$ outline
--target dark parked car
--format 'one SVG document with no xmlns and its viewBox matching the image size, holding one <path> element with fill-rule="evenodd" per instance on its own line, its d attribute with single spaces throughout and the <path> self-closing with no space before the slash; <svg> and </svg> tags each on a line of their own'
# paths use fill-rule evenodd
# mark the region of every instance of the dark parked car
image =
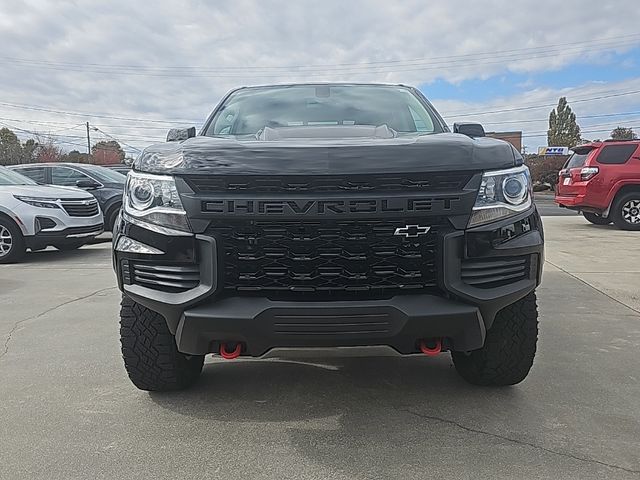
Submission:
<svg viewBox="0 0 640 480">
<path fill-rule="evenodd" d="M 127 371 L 135 386 L 147 390 L 185 389 L 199 377 L 205 355 L 213 352 L 229 360 L 242 355 L 258 357 L 275 348 L 388 346 L 403 354 L 451 352 L 456 370 L 471 384 L 510 385 L 523 381 L 533 363 L 537 339 L 536 288 L 541 278 L 543 259 L 543 228 L 532 198 L 531 178 L 520 154 L 509 143 L 485 137 L 481 124 L 455 124 L 453 133 L 419 90 L 399 85 L 309 84 L 242 88 L 231 92 L 214 111 L 198 136 L 193 128 L 169 132 L 167 143 L 149 146 L 137 159 L 127 181 L 122 214 L 114 230 L 114 264 L 123 298 L 120 317 L 122 353 Z"/>
<path fill-rule="evenodd" d="M 105 165 L 105 167 L 117 172 L 124 174 L 122 175 L 127 175 L 131 169 L 131 167 L 127 165 L 123 164 L 116 164 L 114 165 Z"/>
<path fill-rule="evenodd" d="M 105 230 L 111 231 L 121 207 L 126 176 L 114 170 L 100 166 L 88 164 L 66 163 L 42 163 L 20 165 L 9 167 L 41 184 L 48 184 L 60 186 L 72 186 L 82 188 L 92 193 L 98 201 L 104 216 Z"/>
</svg>

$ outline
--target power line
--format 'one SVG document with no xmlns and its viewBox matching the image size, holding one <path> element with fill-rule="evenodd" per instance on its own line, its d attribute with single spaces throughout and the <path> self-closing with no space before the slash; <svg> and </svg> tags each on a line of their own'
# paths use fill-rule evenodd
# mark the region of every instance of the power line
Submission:
<svg viewBox="0 0 640 480">
<path fill-rule="evenodd" d="M 630 115 L 639 115 L 640 111 L 633 112 L 625 112 L 604 114 L 584 115 L 576 116 L 577 120 L 596 118 L 613 117 L 625 116 Z M 493 125 L 512 124 L 531 123 L 535 123 L 544 121 L 548 121 L 548 117 L 544 118 L 538 119 L 515 120 L 492 122 L 483 122 L 483 125 Z"/>
<path fill-rule="evenodd" d="M 142 150 L 138 148 L 128 144 L 123 141 L 119 140 L 111 135 L 107 133 L 96 127 L 92 127 L 107 137 L 132 149 L 138 152 L 142 152 Z"/>
<path fill-rule="evenodd" d="M 607 127 L 611 130 L 621 124 L 618 122 L 607 122 L 605 123 L 599 123 L 588 125 L 583 129 L 581 129 L 581 133 L 588 133 L 589 130 L 595 127 Z M 542 135 L 547 135 L 547 130 L 542 131 L 528 132 L 527 135 L 535 135 L 533 136 Z M 640 118 L 635 118 L 630 121 L 635 122 L 640 121 Z"/>
<path fill-rule="evenodd" d="M 0 57 L 1 62 L 22 66 L 88 73 L 102 73 L 153 76 L 222 77 L 246 76 L 247 72 L 261 76 L 280 76 L 293 70 L 310 75 L 325 75 L 329 73 L 365 73 L 357 70 L 363 70 L 367 73 L 380 72 L 388 68 L 394 71 L 409 71 L 439 68 L 470 67 L 481 61 L 483 64 L 500 63 L 506 60 L 517 60 L 543 58 L 563 53 L 569 53 L 589 47 L 590 52 L 602 50 L 625 48 L 634 45 L 640 41 L 639 33 L 578 42 L 564 43 L 499 51 L 464 54 L 403 60 L 392 60 L 320 65 L 260 66 L 218 66 L 214 67 L 196 66 L 160 66 L 62 62 L 8 57 Z M 497 62 L 486 62 L 490 59 L 502 59 Z M 279 72 L 273 75 L 267 72 Z M 318 69 L 322 71 L 313 72 Z"/>
<path fill-rule="evenodd" d="M 595 43 L 614 41 L 618 41 L 624 38 L 635 38 L 640 37 L 640 33 L 619 36 L 607 37 L 595 40 L 589 40 L 574 42 L 542 45 L 537 47 L 527 47 L 516 49 L 497 51 L 492 51 L 455 55 L 449 55 L 433 57 L 425 57 L 401 60 L 391 60 L 362 62 L 350 63 L 294 65 L 284 66 L 263 66 L 259 67 L 245 66 L 215 67 L 216 71 L 220 70 L 271 69 L 308 68 L 315 68 L 348 67 L 364 65 L 392 64 L 410 62 L 421 62 L 444 59 L 475 57 L 483 55 L 497 55 L 506 53 L 521 52 L 533 50 L 561 47 L 575 45 L 587 45 Z M 22 58 L 1 56 L 0 59 L 20 61 L 29 61 L 43 64 L 69 66 L 77 66 L 81 67 L 88 66 L 111 68 L 172 69 L 188 69 L 205 70 L 209 68 L 201 65 L 197 66 L 182 65 L 180 66 L 163 66 L 159 67 L 134 64 L 111 64 L 89 63 L 67 62 L 54 62 L 42 60 L 31 60 Z"/>
<path fill-rule="evenodd" d="M 530 110 L 548 107 L 557 107 L 557 102 L 554 103 L 544 104 L 502 109 L 479 112 L 469 112 L 461 114 L 443 114 L 443 116 L 450 117 L 471 116 L 475 115 L 475 116 L 509 112 Z M 618 93 L 593 97 L 581 99 L 573 100 L 570 101 L 571 104 L 586 102 L 624 96 L 639 94 L 640 90 L 631 91 Z"/>
<path fill-rule="evenodd" d="M 153 123 L 180 124 L 181 125 L 199 123 L 189 120 L 180 121 L 174 120 L 157 120 L 137 118 L 133 118 L 100 114 L 95 114 L 83 112 L 74 112 L 52 109 L 35 105 L 16 104 L 7 102 L 0 102 L 0 105 L 12 108 L 27 110 L 40 111 L 51 113 L 55 113 L 73 116 L 98 118 L 131 121 Z"/>
<path fill-rule="evenodd" d="M 78 143 L 72 142 L 66 140 L 62 140 L 59 138 L 53 138 L 59 136 L 45 134 L 35 131 L 28 130 L 19 128 L 5 123 L 0 121 L 0 125 L 3 125 L 9 129 L 25 133 L 39 137 L 44 137 L 48 138 L 55 143 L 59 143 L 64 144 L 75 146 L 77 147 L 80 146 Z M 84 138 L 83 136 L 78 138 Z"/>
<path fill-rule="evenodd" d="M 32 130 L 24 129 L 10 125 L 1 121 L 0 124 L 1 124 L 10 129 L 19 131 L 25 133 L 27 133 L 38 136 L 45 137 L 52 139 L 60 137 L 66 138 L 77 139 L 82 139 L 86 138 L 82 136 L 70 135 L 61 135 L 36 131 Z"/>
<path fill-rule="evenodd" d="M 586 133 L 586 134 L 597 133 L 610 133 L 612 129 L 610 128 L 606 128 L 608 129 L 587 130 L 581 131 L 581 134 Z M 536 134 L 531 133 L 531 134 L 522 135 L 522 138 L 541 137 L 546 136 L 547 132 L 545 131 L 544 133 Z M 630 127 L 627 127 L 632 129 L 633 130 L 638 130 L 640 127 L 634 126 Z"/>
<path fill-rule="evenodd" d="M 58 133 L 60 132 L 85 126 L 85 124 L 79 124 L 61 129 L 47 132 L 25 129 L 0 122 L 0 124 L 6 125 L 9 128 L 25 133 L 53 138 L 54 137 L 61 137 L 77 139 L 83 139 L 87 137 L 77 135 L 62 135 Z M 151 142 L 157 142 L 160 138 L 158 137 L 146 136 L 131 134 L 126 134 L 122 135 L 119 135 L 120 138 L 146 141 Z M 0 116 L 0 120 L 14 121 L 19 123 L 23 122 L 36 125 L 41 125 L 45 126 L 49 123 L 59 123 L 57 122 L 41 122 L 27 121 L 19 119 L 7 119 Z M 114 127 L 121 129 L 126 127 Z M 130 127 L 136 129 L 140 127 Z M 159 129 L 163 127 L 155 127 Z M 96 127 L 98 126 L 94 125 L 92 126 Z M 100 130 L 97 127 L 96 130 Z"/>
<path fill-rule="evenodd" d="M 18 109 L 37 111 L 82 117 L 110 119 L 133 122 L 164 124 L 197 124 L 201 123 L 197 121 L 185 120 L 181 121 L 175 120 L 159 120 L 147 119 L 82 112 L 75 112 L 59 110 L 35 105 L 16 104 L 7 102 L 0 102 L 0 105 Z M 476 112 L 452 112 L 442 115 L 446 117 L 477 116 L 490 114 L 529 110 L 557 106 L 557 102 L 534 105 L 531 105 L 509 108 Z M 573 100 L 569 103 L 579 103 L 618 97 L 639 94 L 640 90 L 635 90 L 631 91 L 605 91 L 600 93 L 609 93 L 604 95 L 599 95 Z M 155 129 L 157 127 L 151 127 L 146 125 L 135 128 Z M 125 128 L 134 128 L 127 126 Z"/>
<path fill-rule="evenodd" d="M 47 126 L 51 125 L 56 126 L 64 126 L 64 128 L 60 130 L 55 131 L 61 131 L 66 129 L 70 129 L 77 128 L 84 124 L 75 124 L 70 127 L 68 122 L 39 121 L 12 118 L 0 117 L 0 120 L 23 123 L 39 125 Z"/>
<path fill-rule="evenodd" d="M 466 60 L 456 60 L 448 62 L 440 62 L 408 67 L 368 67 L 364 69 L 353 67 L 348 70 L 327 69 L 321 70 L 298 70 L 292 69 L 288 71 L 275 74 L 256 71 L 245 71 L 236 73 L 196 72 L 163 72 L 120 70 L 112 68 L 106 69 L 94 69 L 39 65 L 21 64 L 13 64 L 19 67 L 36 67 L 40 69 L 58 71 L 68 73 L 72 72 L 88 74 L 109 75 L 118 75 L 169 78 L 273 78 L 283 79 L 287 76 L 324 77 L 330 74 L 337 75 L 366 75 L 390 73 L 423 72 L 432 70 L 455 69 L 466 69 L 489 65 L 501 65 L 507 62 L 518 62 L 528 60 L 534 60 L 555 57 L 563 53 L 573 53 L 565 49 L 538 54 L 534 54 L 526 57 L 513 55 L 496 60 L 488 60 L 484 58 L 477 58 Z M 589 53 L 626 47 L 637 44 L 634 43 L 612 45 L 605 48 L 589 48 Z M 581 50 L 574 52 L 580 54 Z"/>
</svg>

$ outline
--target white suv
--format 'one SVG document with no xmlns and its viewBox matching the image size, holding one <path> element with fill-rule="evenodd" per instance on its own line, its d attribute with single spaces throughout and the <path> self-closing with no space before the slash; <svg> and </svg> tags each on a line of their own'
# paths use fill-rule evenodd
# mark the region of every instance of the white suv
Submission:
<svg viewBox="0 0 640 480">
<path fill-rule="evenodd" d="M 0 166 L 0 264 L 17 262 L 22 258 L 27 248 L 35 251 L 51 246 L 64 250 L 79 248 L 93 238 L 103 232 L 103 216 L 96 200 L 92 195 L 80 189 L 71 187 L 57 187 L 41 185 L 18 173 Z"/>
</svg>

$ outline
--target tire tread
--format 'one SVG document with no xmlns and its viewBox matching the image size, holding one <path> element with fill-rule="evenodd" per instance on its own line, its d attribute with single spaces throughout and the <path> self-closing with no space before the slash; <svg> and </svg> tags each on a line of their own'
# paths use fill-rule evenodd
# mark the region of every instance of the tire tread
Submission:
<svg viewBox="0 0 640 480">
<path fill-rule="evenodd" d="M 517 384 L 526 378 L 532 366 L 535 355 L 538 335 L 538 315 L 535 291 L 520 300 L 498 312 L 492 326 L 487 333 L 485 344 L 482 348 L 468 354 L 464 352 L 452 352 L 452 357 L 457 371 L 464 379 L 473 384 L 489 386 L 503 386 Z"/>
<path fill-rule="evenodd" d="M 181 353 L 177 349 L 174 336 L 169 331 L 165 320 L 161 315 L 146 308 L 123 295 L 121 304 L 120 323 L 121 350 L 126 370 L 133 384 L 141 390 L 154 391 L 164 391 L 184 389 L 196 382 L 202 369 L 204 356 L 187 356 Z"/>
</svg>

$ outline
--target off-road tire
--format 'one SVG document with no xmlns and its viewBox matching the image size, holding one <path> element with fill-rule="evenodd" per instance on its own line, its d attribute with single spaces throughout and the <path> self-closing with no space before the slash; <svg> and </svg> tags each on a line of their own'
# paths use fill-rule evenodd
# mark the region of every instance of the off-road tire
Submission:
<svg viewBox="0 0 640 480">
<path fill-rule="evenodd" d="M 0 240 L 3 242 L 3 248 L 6 248 L 6 242 L 10 242 L 10 247 L 4 254 L 0 254 L 0 264 L 18 263 L 23 258 L 26 252 L 25 240 L 18 226 L 11 220 L 0 215 L 0 233 L 4 237 Z"/>
<path fill-rule="evenodd" d="M 631 223 L 624 219 L 625 213 L 623 210 L 625 206 L 628 202 L 640 202 L 640 191 L 631 191 L 620 196 L 615 200 L 612 209 L 611 216 L 615 225 L 619 228 L 624 230 L 639 231 L 640 229 L 640 223 Z"/>
<path fill-rule="evenodd" d="M 180 353 L 177 349 L 174 336 L 170 333 L 165 320 L 161 315 L 146 308 L 123 295 L 120 316 L 120 330 L 122 354 L 126 370 L 131 381 L 139 389 L 149 391 L 162 391 L 181 390 L 190 386 L 196 382 L 201 372 L 203 366 L 204 356 L 190 356 Z"/>
<path fill-rule="evenodd" d="M 593 224 L 598 225 L 607 225 L 611 223 L 612 221 L 611 219 L 603 217 L 600 215 L 594 214 L 596 213 L 583 212 L 582 214 L 586 220 Z"/>
<path fill-rule="evenodd" d="M 535 292 L 531 293 L 522 299 L 500 311 L 497 315 L 491 327 L 488 331 L 483 348 L 469 352 L 452 352 L 453 362 L 458 373 L 468 382 L 476 385 L 491 386 L 506 386 L 516 384 L 524 380 L 531 368 L 536 351 L 538 328 L 538 316 Z"/>
</svg>

